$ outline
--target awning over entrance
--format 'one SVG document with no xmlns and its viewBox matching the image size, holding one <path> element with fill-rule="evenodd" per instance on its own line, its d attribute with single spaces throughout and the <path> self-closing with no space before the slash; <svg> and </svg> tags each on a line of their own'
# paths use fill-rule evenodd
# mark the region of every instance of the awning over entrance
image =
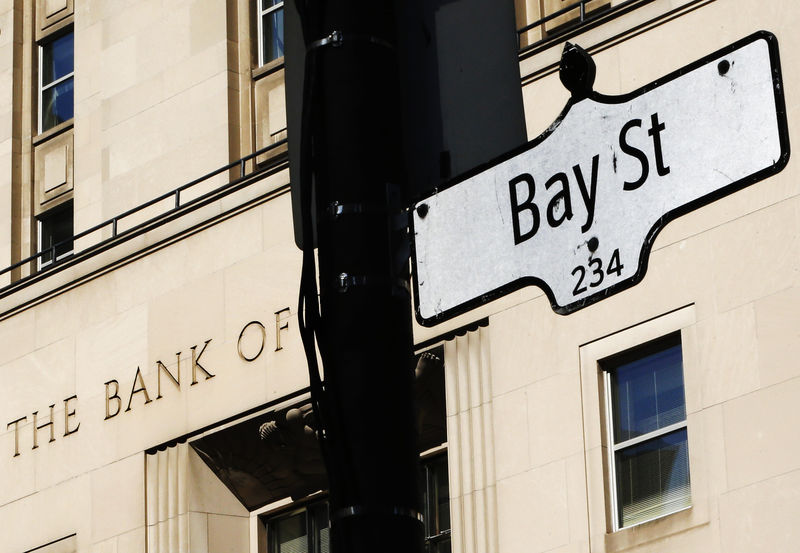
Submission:
<svg viewBox="0 0 800 553">
<path fill-rule="evenodd" d="M 327 489 L 327 480 L 317 440 L 316 425 L 310 401 L 306 399 L 293 405 L 253 416 L 189 442 L 196 452 L 249 511 L 287 497 L 298 499 L 316 491 Z M 416 374 L 417 419 L 420 451 L 426 451 L 447 441 L 446 432 L 445 397 L 442 347 L 417 356 Z"/>
</svg>

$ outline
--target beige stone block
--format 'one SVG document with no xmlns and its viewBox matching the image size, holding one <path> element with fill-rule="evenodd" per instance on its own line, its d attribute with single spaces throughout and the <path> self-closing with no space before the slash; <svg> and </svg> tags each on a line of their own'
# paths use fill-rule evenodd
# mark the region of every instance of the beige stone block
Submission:
<svg viewBox="0 0 800 553">
<path fill-rule="evenodd" d="M 70 429 L 73 433 L 64 437 L 64 405 L 63 401 L 56 405 L 59 409 L 55 412 L 55 442 L 47 443 L 48 434 L 46 429 L 39 432 L 39 449 L 30 453 L 30 460 L 33 462 L 36 474 L 36 484 L 39 489 L 46 488 L 66 481 L 78 475 L 87 474 L 96 468 L 115 461 L 119 458 L 116 443 L 117 438 L 113 433 L 114 425 L 109 421 L 104 421 L 104 409 L 103 396 L 79 396 L 68 404 L 75 414 L 70 417 Z M 31 437 L 27 435 L 25 440 L 30 441 Z"/>
<path fill-rule="evenodd" d="M 725 494 L 720 497 L 720 531 L 722 539 L 722 550 L 731 553 L 789 552 L 795 550 L 800 539 L 800 527 L 797 523 L 800 513 L 800 471 L 795 470 L 786 474 L 757 483 Z"/>
<path fill-rule="evenodd" d="M 610 490 L 607 463 L 608 449 L 599 446 L 587 450 L 584 457 L 585 461 L 586 489 L 587 493 L 586 498 L 588 522 L 588 531 L 591 536 L 590 540 L 595 543 L 602 543 L 603 537 L 612 527 L 612 509 L 610 503 L 611 494 Z"/>
<path fill-rule="evenodd" d="M 716 289 L 716 302 L 719 310 L 724 311 L 790 287 L 795 282 L 800 250 L 800 242 L 795 231 L 798 221 L 795 202 L 783 202 L 738 219 L 712 231 L 713 249 L 713 273 Z"/>
<path fill-rule="evenodd" d="M 619 552 L 634 549 L 638 552 L 655 553 L 661 553 L 665 551 L 700 551 L 719 552 L 718 539 L 718 533 L 707 524 L 685 528 L 682 522 L 690 515 L 690 511 L 683 511 L 638 526 L 605 536 L 605 553 Z"/>
<path fill-rule="evenodd" d="M 227 55 L 226 44 L 224 40 L 190 57 L 176 60 L 163 69 L 164 87 L 164 94 L 169 98 L 184 92 L 198 85 L 207 87 L 213 83 L 213 90 L 220 92 L 227 92 Z M 227 114 L 227 95 L 223 103 L 219 103 L 202 107 L 203 111 L 211 108 L 222 111 Z M 150 55 L 158 56 L 158 52 L 154 50 Z M 213 81 L 207 82 L 213 77 Z"/>
<path fill-rule="evenodd" d="M 491 345 L 490 360 L 493 393 L 499 395 L 522 387 L 530 383 L 555 374 L 557 370 L 550 345 L 558 341 L 557 335 L 562 321 L 557 320 L 545 298 L 520 305 L 492 316 L 489 328 Z"/>
<path fill-rule="evenodd" d="M 284 70 L 279 70 L 255 81 L 254 85 L 256 149 L 262 149 L 286 137 L 284 132 L 286 128 L 286 113 L 284 83 Z M 278 153 L 277 149 L 271 152 Z M 282 146 L 281 151 L 285 151 Z"/>
<path fill-rule="evenodd" d="M 688 64 L 730 43 L 719 33 L 693 33 L 688 31 L 690 19 L 680 18 L 676 23 L 653 27 L 646 33 L 638 34 L 619 44 L 617 48 L 621 57 L 621 66 L 622 91 L 632 91 Z M 651 12 L 654 16 L 663 15 L 669 8 L 664 1 L 661 6 L 652 6 Z M 652 55 L 655 44 L 661 52 L 669 52 L 669 55 Z M 707 20 L 695 21 L 695 24 L 708 24 Z"/>
<path fill-rule="evenodd" d="M 0 9 L 0 28 L 10 28 L 13 23 L 15 14 L 12 6 L 7 3 Z M 12 33 L 2 33 L 0 36 L 0 47 L 10 44 L 13 40 Z M 11 66 L 13 62 L 6 56 L 2 56 L 1 58 L 3 67 Z"/>
<path fill-rule="evenodd" d="M 38 214 L 70 198 L 67 195 L 73 188 L 73 132 L 70 130 L 35 146 L 35 166 L 34 173 L 37 193 L 34 213 Z"/>
<path fill-rule="evenodd" d="M 113 96 L 135 84 L 137 77 L 137 72 L 131 68 L 138 68 L 136 57 L 136 48 L 137 40 L 136 36 L 130 36 L 100 51 L 100 70 L 104 76 L 102 89 L 104 97 Z"/>
<path fill-rule="evenodd" d="M 193 553 L 208 553 L 208 537 L 208 515 L 205 513 L 189 512 L 189 537 L 190 551 Z"/>
<path fill-rule="evenodd" d="M 187 283 L 179 289 L 170 291 L 150 301 L 148 308 L 148 337 L 149 359 L 174 358 L 176 352 L 180 351 L 189 356 L 191 346 L 198 346 L 198 352 L 206 340 L 224 336 L 224 285 L 222 273 L 216 273 Z"/>
<path fill-rule="evenodd" d="M 150 79 L 133 85 L 114 95 L 101 100 L 102 118 L 101 129 L 107 129 L 156 106 L 159 102 L 163 101 L 163 79 L 160 74 Z"/>
<path fill-rule="evenodd" d="M 91 548 L 91 553 L 117 553 L 117 538 L 113 537 L 103 541 L 93 544 Z"/>
<path fill-rule="evenodd" d="M 200 52 L 213 45 L 225 42 L 227 38 L 226 29 L 226 7 L 224 3 L 210 3 L 201 1 L 192 3 L 189 7 L 191 31 L 190 37 L 192 54 Z"/>
<path fill-rule="evenodd" d="M 545 23 L 545 29 L 549 32 L 557 32 L 563 26 L 580 24 L 581 18 L 581 8 L 577 6 L 567 12 L 552 19 Z M 576 4 L 575 0 L 542 0 L 543 7 L 542 11 L 545 16 L 553 14 Z M 585 5 L 585 16 L 592 15 L 595 11 L 609 6 L 609 0 L 592 0 Z"/>
<path fill-rule="evenodd" d="M 36 553 L 74 553 L 77 549 L 77 544 L 78 540 L 76 535 L 62 538 L 55 542 L 48 544 L 36 549 Z"/>
<path fill-rule="evenodd" d="M 30 421 L 33 410 L 38 412 L 41 417 L 49 411 L 48 406 L 60 402 L 74 393 L 76 382 L 74 350 L 74 339 L 70 337 L 49 344 L 11 362 L 2 367 L 2 374 L 7 385 L 0 387 L 0 407 L 6 423 L 26 415 Z"/>
<path fill-rule="evenodd" d="M 237 215 L 186 239 L 187 255 L 190 260 L 197 260 L 194 263 L 190 262 L 186 269 L 188 278 L 200 278 L 207 274 L 222 270 L 259 253 L 262 249 L 261 239 L 262 235 L 262 218 L 257 211 L 251 210 Z M 263 277 L 267 278 L 268 273 Z"/>
<path fill-rule="evenodd" d="M 171 245 L 169 248 L 160 250 L 151 254 L 146 258 L 149 262 L 136 262 L 128 264 L 115 270 L 111 275 L 114 285 L 115 293 L 114 298 L 119 312 L 123 312 L 180 287 L 187 281 L 183 268 L 187 263 L 185 242 L 181 241 Z"/>
<path fill-rule="evenodd" d="M 114 302 L 109 300 L 114 297 L 115 291 L 113 279 L 99 278 L 47 300 L 35 308 L 35 319 L 36 347 L 40 347 L 69 336 L 73 336 L 78 333 L 79 329 L 99 322 L 116 313 Z"/>
<path fill-rule="evenodd" d="M 36 478 L 36 485 L 38 489 L 48 488 L 92 469 L 105 458 L 101 457 L 94 458 L 87 454 L 102 446 L 98 444 L 87 445 L 89 436 L 101 438 L 98 433 L 91 430 L 92 422 L 84 409 L 84 399 L 79 397 L 69 402 L 70 410 L 76 414 L 70 418 L 70 430 L 75 432 L 65 437 L 65 429 L 64 402 L 57 403 L 53 418 L 53 442 L 49 442 L 50 434 L 50 427 L 40 429 L 37 434 L 39 448 L 32 450 L 23 451 L 26 461 L 34 463 Z M 50 423 L 49 409 L 39 411 L 39 425 Z M 33 431 L 31 427 L 24 435 L 30 447 Z M 108 455 L 104 460 L 111 460 Z"/>
<path fill-rule="evenodd" d="M 800 365 L 797 361 L 800 357 L 800 297 L 800 288 L 794 287 L 757 301 L 755 305 L 756 329 L 758 344 L 759 376 L 762 386 L 769 386 L 800 376 Z"/>
<path fill-rule="evenodd" d="M 499 481 L 497 485 L 498 501 L 498 528 L 499 550 L 505 553 L 527 552 L 526 553 L 548 551 L 567 544 L 569 540 L 565 463 L 560 461 Z"/>
<path fill-rule="evenodd" d="M 73 0 L 36 0 L 36 39 L 39 40 L 48 34 L 54 32 L 68 24 L 72 21 L 72 17 L 74 10 Z"/>
<path fill-rule="evenodd" d="M 15 416 L 10 420 L 2 419 L 0 430 L 0 473 L 2 477 L 3 484 L 0 488 L 0 505 L 5 505 L 36 491 L 35 468 L 34 458 L 30 455 L 30 441 L 31 425 L 29 421 L 18 426 L 20 455 L 15 458 L 15 434 L 13 425 L 6 431 L 6 424 L 20 417 Z"/>
<path fill-rule="evenodd" d="M 118 456 L 132 455 L 152 447 L 157 446 L 188 432 L 189 428 L 186 421 L 187 396 L 190 392 L 184 390 L 190 386 L 185 380 L 185 376 L 182 371 L 182 389 L 180 394 L 170 382 L 162 382 L 164 395 L 161 399 L 157 399 L 156 387 L 157 383 L 155 373 L 145 374 L 143 378 L 148 391 L 150 402 L 146 402 L 144 394 L 140 392 L 132 396 L 134 369 L 121 384 L 120 393 L 122 400 L 120 413 L 113 418 L 103 422 L 107 426 L 111 443 L 115 444 Z"/>
<path fill-rule="evenodd" d="M 492 402 L 494 426 L 494 440 L 493 444 L 496 467 L 496 479 L 503 479 L 528 470 L 531 466 L 528 442 L 529 433 L 528 424 L 528 400 L 526 390 L 521 389 L 495 397 Z"/>
<path fill-rule="evenodd" d="M 590 525 L 588 520 L 587 483 L 585 460 L 584 452 L 566 458 L 566 480 L 568 515 L 568 522 L 571 545 L 584 544 L 588 539 Z"/>
<path fill-rule="evenodd" d="M 561 374 L 535 382 L 527 387 L 528 443 L 531 465 L 535 467 L 566 458 L 581 452 L 583 448 L 581 392 L 577 369 L 574 373 Z"/>
<path fill-rule="evenodd" d="M 45 17 L 51 17 L 60 11 L 67 9 L 70 2 L 67 0 L 45 0 L 44 5 L 44 13 Z"/>
<path fill-rule="evenodd" d="M 300 251 L 294 244 L 294 232 L 290 194 L 286 193 L 266 203 L 260 208 L 262 219 L 262 227 L 263 233 L 262 240 L 265 250 L 280 246 L 293 251 Z M 281 173 L 271 180 L 267 189 L 288 183 L 288 173 Z"/>
<path fill-rule="evenodd" d="M 144 494 L 144 461 L 142 453 L 122 459 L 91 472 L 91 503 L 92 541 L 98 542 L 144 526 L 145 501 Z"/>
<path fill-rule="evenodd" d="M 768 388 L 763 389 L 726 403 L 723 407 L 727 461 L 728 490 L 732 490 L 800 468 L 800 451 L 797 440 L 791 439 L 800 425 L 800 411 L 797 407 L 797 399 L 800 393 L 800 379 L 794 379 Z"/>
<path fill-rule="evenodd" d="M 0 322 L 0 344 L 6 344 L 6 347 L 0 348 L 0 366 L 4 364 L 20 357 L 34 349 L 34 327 L 35 319 L 33 310 L 25 310 Z"/>
<path fill-rule="evenodd" d="M 251 408 L 257 407 L 267 402 L 269 398 L 262 387 L 258 386 L 263 378 L 257 376 L 251 383 L 244 371 L 235 371 L 237 354 L 234 344 L 219 344 L 215 346 L 212 341 L 202 358 L 203 364 L 215 377 L 205 380 L 205 376 L 198 372 L 198 384 L 189 389 L 185 407 L 188 428 L 193 429 L 201 428 Z"/>
<path fill-rule="evenodd" d="M 266 333 L 265 347 L 274 351 L 277 346 L 276 312 L 290 307 L 289 316 L 296 315 L 296 299 L 298 291 L 301 260 L 299 250 L 287 248 L 285 244 L 250 257 L 228 267 L 225 273 L 226 341 L 236 341 L 243 326 L 250 321 L 257 320 L 263 323 Z M 285 348 L 286 335 L 298 330 L 291 326 L 281 332 L 281 347 Z M 281 318 L 285 318 L 287 313 L 280 313 Z"/>
<path fill-rule="evenodd" d="M 82 397 L 96 394 L 103 389 L 103 383 L 115 378 L 126 386 L 133 376 L 137 366 L 142 366 L 146 371 L 151 361 L 148 357 L 147 327 L 148 315 L 144 306 L 139 306 L 119 314 L 91 327 L 82 330 L 77 334 L 75 346 L 75 356 L 78 369 L 77 384 L 77 393 Z"/>
<path fill-rule="evenodd" d="M 53 149 L 44 155 L 43 190 L 45 193 L 50 192 L 55 188 L 67 184 L 67 150 L 66 146 L 61 146 Z"/>
<path fill-rule="evenodd" d="M 3 532 L 2 552 L 30 551 L 76 533 L 78 551 L 89 551 L 91 543 L 83 537 L 90 532 L 91 516 L 90 495 L 88 491 L 88 477 L 83 476 L 71 480 L 56 487 L 42 490 L 37 493 L 5 505 L 0 510 L 0 528 L 13 530 Z M 31 525 L 38 526 L 35 531 L 21 531 L 32 526 Z M 41 521 L 48 521 L 44 525 Z"/>
<path fill-rule="evenodd" d="M 583 310 L 579 313 L 584 318 L 576 328 L 583 342 L 594 340 L 598 338 L 661 316 L 688 305 L 694 305 L 697 320 L 714 314 L 713 291 L 707 276 L 711 268 L 711 245 L 706 236 L 699 236 L 650 253 L 648 269 L 642 281 L 633 287 L 618 293 Z M 680 274 L 680 278 L 675 278 L 675 274 Z"/>
<path fill-rule="evenodd" d="M 698 329 L 697 324 L 681 329 L 682 356 L 684 385 L 684 396 L 687 414 L 702 411 L 704 404 L 704 388 L 706 367 L 701 363 L 701 348 L 698 342 Z"/>
<path fill-rule="evenodd" d="M 249 547 L 249 517 L 208 514 L 209 553 L 238 553 L 242 551 L 247 551 Z"/>
<path fill-rule="evenodd" d="M 232 493 L 218 478 L 192 448 L 189 448 L 189 480 L 193 485 L 192 492 L 189 498 L 189 510 L 195 513 L 206 513 L 235 518 L 248 517 L 249 513 Z M 198 524 L 196 520 L 190 520 L 190 526 Z"/>
<path fill-rule="evenodd" d="M 800 191 L 800 182 L 788 172 L 784 172 L 766 179 L 684 215 L 669 223 L 659 234 L 655 242 L 654 248 L 658 248 L 716 228 L 750 213 L 754 213 L 758 211 L 797 195 Z"/>
<path fill-rule="evenodd" d="M 100 24 L 102 28 L 102 48 L 104 49 L 133 35 L 137 38 L 137 52 L 141 52 L 144 42 L 154 43 L 154 46 L 162 48 L 162 62 L 175 53 L 171 50 L 167 50 L 163 48 L 167 40 L 167 35 L 160 35 L 171 15 L 170 10 L 176 3 L 164 5 L 157 0 L 137 0 L 133 2 L 125 2 L 109 10 L 108 5 L 104 6 L 106 12 Z M 139 64 L 137 73 L 141 79 L 143 73 L 150 69 L 147 65 L 156 60 L 142 59 L 137 56 Z M 168 37 L 178 43 L 180 36 Z M 94 12 L 100 11 L 95 7 Z"/>
<path fill-rule="evenodd" d="M 690 416 L 688 433 L 690 450 L 690 467 L 691 471 L 693 504 L 705 497 L 711 503 L 715 503 L 717 497 L 728 489 L 727 465 L 723 406 L 719 405 L 704 410 L 695 416 Z"/>
<path fill-rule="evenodd" d="M 760 383 L 758 368 L 758 348 L 755 325 L 755 311 L 751 303 L 721 314 L 714 318 L 699 322 L 696 329 L 698 352 L 698 366 L 702 372 L 702 405 L 706 407 L 732 399 L 757 389 Z"/>
</svg>

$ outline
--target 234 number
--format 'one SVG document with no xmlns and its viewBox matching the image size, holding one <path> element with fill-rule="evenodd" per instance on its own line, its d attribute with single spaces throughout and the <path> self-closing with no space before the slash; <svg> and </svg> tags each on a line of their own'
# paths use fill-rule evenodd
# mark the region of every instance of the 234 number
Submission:
<svg viewBox="0 0 800 553">
<path fill-rule="evenodd" d="M 590 258 L 588 267 L 580 266 L 575 267 L 570 274 L 577 277 L 577 281 L 573 290 L 573 295 L 577 296 L 585 292 L 590 288 L 597 287 L 601 285 L 604 279 L 605 275 L 612 275 L 621 276 L 624 265 L 621 264 L 620 259 L 619 249 L 615 249 L 610 258 L 607 268 L 603 269 L 603 261 L 599 258 Z M 589 274 L 588 288 L 584 283 L 587 277 Z"/>
</svg>

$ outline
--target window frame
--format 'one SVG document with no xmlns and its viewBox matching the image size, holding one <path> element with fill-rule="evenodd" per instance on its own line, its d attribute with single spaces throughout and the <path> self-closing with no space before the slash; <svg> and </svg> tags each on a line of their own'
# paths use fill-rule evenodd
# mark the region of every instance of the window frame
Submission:
<svg viewBox="0 0 800 553">
<path fill-rule="evenodd" d="M 49 35 L 36 43 L 38 52 L 37 73 L 37 134 L 40 135 L 74 119 L 74 91 L 73 94 L 73 117 L 55 125 L 47 129 L 43 129 L 43 123 L 44 109 L 43 98 L 45 91 L 71 79 L 73 80 L 73 92 L 74 90 L 75 62 L 74 43 L 74 28 L 70 25 L 63 30 Z M 72 67 L 72 71 L 46 84 L 43 83 L 44 64 L 44 50 L 46 46 L 69 34 L 73 34 Z"/>
<path fill-rule="evenodd" d="M 272 528 L 278 523 L 302 513 L 305 517 L 305 523 L 308 541 L 307 553 L 319 553 L 322 549 L 320 546 L 321 541 L 319 538 L 322 528 L 320 528 L 316 517 L 318 510 L 323 509 L 328 513 L 327 521 L 328 525 L 323 528 L 330 528 L 330 507 L 328 497 L 314 497 L 313 500 L 297 504 L 286 510 L 268 516 L 264 516 L 264 526 L 266 530 L 266 553 L 278 553 L 276 546 Z"/>
<path fill-rule="evenodd" d="M 63 204 L 48 210 L 36 217 L 37 241 L 37 270 L 41 271 L 53 265 L 70 256 L 74 253 L 74 212 L 72 199 Z M 54 244 L 46 249 L 52 251 L 52 258 L 44 261 L 44 257 L 46 250 L 42 247 L 44 219 L 60 216 L 58 215 L 67 214 L 71 216 L 72 220 L 72 230 L 69 242 L 70 242 L 70 249 L 60 254 L 56 254 L 55 247 L 59 244 L 68 242 L 68 240 L 63 240 Z"/>
<path fill-rule="evenodd" d="M 260 68 L 272 63 L 283 58 L 283 55 L 269 60 L 265 60 L 264 43 L 264 19 L 266 15 L 284 9 L 285 0 L 282 0 L 277 4 L 270 6 L 266 9 L 262 9 L 262 0 L 256 0 L 257 34 L 257 66 Z"/>
<path fill-rule="evenodd" d="M 436 448 L 430 453 L 420 457 L 420 473 L 422 481 L 420 483 L 424 488 L 422 506 L 425 530 L 423 547 L 426 552 L 436 550 L 441 542 L 449 542 L 452 551 L 452 516 L 450 512 L 451 501 L 449 475 L 449 459 L 447 453 L 447 448 L 442 448 Z M 447 528 L 440 528 L 434 533 L 431 529 L 439 526 L 440 519 L 431 515 L 438 514 L 438 503 L 435 499 L 439 496 L 434 489 L 432 479 L 434 472 L 433 467 L 443 463 L 444 469 L 442 475 L 447 481 L 447 489 L 448 493 L 447 502 L 448 515 Z"/>
<path fill-rule="evenodd" d="M 448 528 L 441 529 L 436 533 L 429 535 L 429 529 L 434 522 L 429 518 L 432 510 L 436 510 L 438 503 L 423 500 L 422 508 L 425 522 L 424 541 L 423 546 L 425 551 L 436 551 L 441 543 L 448 542 L 452 551 L 452 522 L 450 510 L 451 503 L 449 475 L 449 461 L 446 445 L 421 453 L 419 460 L 420 475 L 421 479 L 420 484 L 425 490 L 424 497 L 434 498 L 439 496 L 430 493 L 432 466 L 436 465 L 443 466 L 443 472 L 439 475 L 447 478 L 447 490 Z M 273 511 L 259 513 L 266 536 L 265 545 L 266 549 L 265 553 L 279 553 L 276 549 L 272 529 L 274 524 L 301 513 L 305 513 L 307 535 L 311 536 L 312 528 L 315 536 L 309 539 L 309 553 L 316 553 L 320 552 L 318 535 L 321 529 L 315 516 L 311 514 L 315 509 L 325 508 L 328 513 L 328 528 L 330 528 L 330 505 L 327 493 L 319 493 L 299 500 L 288 505 L 284 505 Z"/>
<path fill-rule="evenodd" d="M 617 368 L 627 363 L 646 357 L 675 346 L 679 346 L 681 353 L 681 373 L 684 377 L 683 346 L 679 330 L 632 347 L 624 351 L 597 361 L 599 369 L 602 373 L 605 416 L 605 431 L 607 438 L 607 459 L 612 532 L 625 530 L 692 508 L 691 479 L 691 467 L 688 472 L 689 484 L 689 504 L 628 525 L 622 525 L 619 507 L 617 479 L 616 456 L 618 452 L 654 440 L 683 429 L 687 430 L 687 451 L 689 446 L 688 435 L 688 415 L 686 405 L 685 376 L 682 380 L 682 388 L 684 415 L 683 420 L 618 443 L 615 442 L 614 433 L 613 385 L 612 377 Z"/>
</svg>

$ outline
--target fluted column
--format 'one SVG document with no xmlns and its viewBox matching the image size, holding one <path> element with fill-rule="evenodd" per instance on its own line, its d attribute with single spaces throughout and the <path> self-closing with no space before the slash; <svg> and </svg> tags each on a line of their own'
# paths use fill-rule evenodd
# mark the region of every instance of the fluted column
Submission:
<svg viewBox="0 0 800 553">
<path fill-rule="evenodd" d="M 148 553 L 190 553 L 189 543 L 188 490 L 189 457 L 188 444 L 182 443 L 146 456 L 146 516 Z"/>
<path fill-rule="evenodd" d="M 451 501 L 450 505 L 452 525 L 452 553 L 497 553 L 497 515 L 496 484 L 494 457 L 491 383 L 489 371 L 489 359 L 488 328 L 483 327 L 445 343 L 445 365 L 449 474 Z"/>
</svg>

